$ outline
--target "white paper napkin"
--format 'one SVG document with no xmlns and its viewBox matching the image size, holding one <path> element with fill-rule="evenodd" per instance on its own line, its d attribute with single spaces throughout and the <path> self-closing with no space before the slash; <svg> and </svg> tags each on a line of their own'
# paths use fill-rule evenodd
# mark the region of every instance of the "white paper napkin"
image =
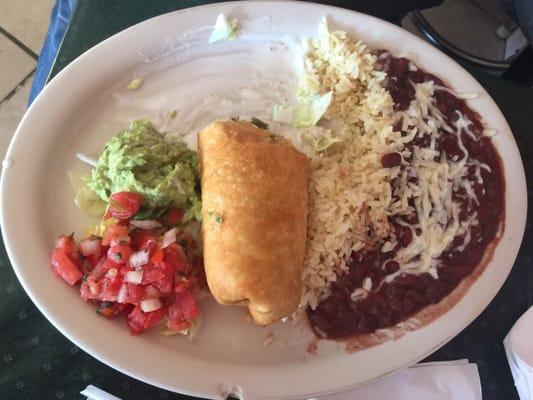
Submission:
<svg viewBox="0 0 533 400">
<path fill-rule="evenodd" d="M 425 363 L 416 365 L 355 389 L 327 396 L 322 396 L 316 400 L 380 400 L 392 398 L 396 400 L 411 400 L 415 399 L 434 400 L 448 400 L 452 399 L 471 400 L 482 400 L 480 380 L 476 364 L 471 364 L 466 360 L 458 360 L 456 361 Z M 121 400 L 90 384 L 81 394 L 85 395 L 89 400 Z"/>
<path fill-rule="evenodd" d="M 503 343 L 511 370 L 517 391 L 521 400 L 533 400 L 533 307 L 531 307 L 515 324 L 505 338 Z"/>
<path fill-rule="evenodd" d="M 452 399 L 471 400 L 482 400 L 481 385 L 477 365 L 469 363 L 468 360 L 456 360 L 458 361 L 423 363 L 418 364 L 363 386 L 343 392 L 326 396 L 321 396 L 316 400 L 380 400 L 393 398 L 397 400 L 411 400 L 415 399 L 434 400 L 448 400 Z"/>
<path fill-rule="evenodd" d="M 121 399 L 115 396 L 110 394 L 99 388 L 93 385 L 89 385 L 82 391 L 79 393 L 87 397 L 87 400 L 121 400 Z"/>
</svg>

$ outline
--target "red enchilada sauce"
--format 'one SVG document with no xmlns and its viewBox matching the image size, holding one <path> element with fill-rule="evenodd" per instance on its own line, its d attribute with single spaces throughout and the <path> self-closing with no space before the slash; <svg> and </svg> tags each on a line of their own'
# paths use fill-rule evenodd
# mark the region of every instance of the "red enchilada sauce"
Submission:
<svg viewBox="0 0 533 400">
<path fill-rule="evenodd" d="M 388 73 L 387 88 L 393 99 L 396 112 L 406 110 L 416 95 L 412 83 L 432 82 L 442 88 L 434 90 L 436 105 L 450 126 L 454 127 L 460 112 L 471 121 L 469 128 L 474 137 L 462 130 L 461 139 L 469 154 L 469 159 L 475 159 L 489 166 L 491 171 L 481 167 L 482 185 L 475 178 L 475 168 L 469 167 L 467 175 L 462 179 L 469 179 L 479 203 L 470 200 L 462 188 L 453 191 L 452 199 L 462 205 L 459 218 L 462 222 L 477 211 L 479 223 L 470 228 L 470 241 L 464 247 L 464 236 L 457 236 L 439 258 L 438 279 L 427 273 L 416 275 L 403 273 L 390 282 L 383 281 L 387 275 L 397 272 L 401 266 L 395 261 L 391 261 L 398 250 L 409 245 L 412 239 L 411 228 L 400 225 L 394 217 L 388 219 L 395 231 L 398 243 L 391 252 L 382 253 L 379 245 L 375 248 L 365 248 L 352 254 L 348 263 L 349 271 L 343 275 L 332 285 L 330 296 L 321 301 L 315 311 L 308 307 L 307 314 L 312 328 L 318 336 L 335 339 L 374 332 L 378 329 L 391 327 L 409 318 L 429 305 L 438 303 L 444 298 L 466 277 L 473 271 L 480 262 L 489 244 L 495 240 L 504 215 L 504 183 L 500 159 L 490 139 L 484 135 L 480 116 L 468 107 L 464 100 L 457 98 L 451 91 L 443 90 L 446 85 L 437 77 L 413 66 L 408 59 L 392 57 L 388 52 L 379 51 L 378 68 Z M 457 136 L 441 129 L 436 144 L 438 152 L 445 152 L 447 158 L 454 161 L 465 156 L 458 143 Z M 384 168 L 400 165 L 402 157 L 398 152 L 382 155 L 381 161 Z M 363 286 L 365 277 L 375 284 L 363 299 L 352 300 L 352 293 Z M 406 147 L 429 147 L 429 135 L 417 135 Z M 416 223 L 419 219 L 414 212 L 408 217 L 410 223 Z M 374 283 L 383 282 L 380 286 Z"/>
</svg>

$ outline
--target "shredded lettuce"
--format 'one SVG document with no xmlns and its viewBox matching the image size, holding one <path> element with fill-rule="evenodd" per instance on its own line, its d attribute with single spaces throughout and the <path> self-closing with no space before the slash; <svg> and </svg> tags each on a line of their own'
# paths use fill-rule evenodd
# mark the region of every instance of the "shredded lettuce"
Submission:
<svg viewBox="0 0 533 400">
<path fill-rule="evenodd" d="M 144 81 L 142 78 L 136 78 L 132 80 L 131 80 L 126 87 L 129 90 L 134 90 L 139 89 L 142 85 Z"/>
<path fill-rule="evenodd" d="M 88 185 L 90 178 L 89 176 L 85 176 L 75 171 L 68 171 L 67 173 L 75 198 L 74 202 L 79 208 L 87 214 L 93 216 L 102 216 L 107 208 L 107 203 L 100 198 Z"/>
<path fill-rule="evenodd" d="M 306 71 L 299 76 L 296 94 L 296 100 L 294 106 L 275 106 L 273 113 L 273 119 L 277 122 L 290 125 L 297 128 L 308 128 L 316 125 L 326 114 L 333 101 L 333 91 L 329 91 L 325 93 L 317 74 Z M 330 32 L 327 25 L 327 21 L 324 17 L 319 24 L 318 33 L 318 37 L 312 42 L 313 46 L 317 48 L 324 53 L 331 53 L 337 55 L 333 49 L 343 35 L 339 32 Z M 338 62 L 337 58 L 341 59 L 346 58 L 342 53 L 333 61 Z M 358 66 L 350 64 L 348 70 L 354 70 Z"/>
<path fill-rule="evenodd" d="M 191 221 L 195 219 L 195 220 L 200 221 L 201 219 L 201 202 L 202 201 L 197 198 L 193 198 L 191 201 L 191 205 L 190 206 L 187 210 L 184 216 L 184 220 L 187 221 Z"/>
<path fill-rule="evenodd" d="M 317 96 L 312 96 L 300 98 L 296 106 L 294 117 L 294 123 L 295 127 L 310 127 L 316 125 L 326 112 L 331 103 L 333 92 L 329 92 L 325 94 Z"/>
<path fill-rule="evenodd" d="M 335 144 L 344 142 L 341 138 L 333 136 L 331 129 L 323 129 L 325 128 L 317 129 L 319 127 L 307 129 L 302 135 L 302 142 L 312 147 L 313 151 L 316 153 L 320 153 L 325 152 L 331 148 Z"/>
<path fill-rule="evenodd" d="M 293 114 L 294 112 L 293 107 L 279 105 L 275 105 L 273 111 L 273 120 L 280 123 L 288 125 L 292 125 L 293 123 Z"/>
<path fill-rule="evenodd" d="M 224 14 L 219 14 L 208 42 L 211 44 L 223 40 L 232 40 L 236 39 L 237 35 L 237 20 L 235 19 L 228 20 Z"/>
<path fill-rule="evenodd" d="M 296 104 L 293 106 L 274 106 L 273 119 L 277 122 L 288 124 L 298 128 L 305 128 L 315 126 L 326 113 L 332 101 L 333 94 L 331 91 L 321 95 L 306 95 L 298 96 Z"/>
<path fill-rule="evenodd" d="M 86 229 L 85 234 L 85 236 L 89 237 L 90 236 L 94 236 L 103 237 L 105 233 L 110 226 L 115 225 L 118 221 L 117 219 L 113 218 L 107 218 L 109 219 L 102 220 L 98 223 L 90 226 Z"/>
</svg>

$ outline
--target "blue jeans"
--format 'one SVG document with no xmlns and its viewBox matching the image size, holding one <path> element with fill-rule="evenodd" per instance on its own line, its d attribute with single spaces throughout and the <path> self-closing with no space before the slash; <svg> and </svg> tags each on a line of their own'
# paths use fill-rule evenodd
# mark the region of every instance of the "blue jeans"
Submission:
<svg viewBox="0 0 533 400">
<path fill-rule="evenodd" d="M 46 82 L 52 65 L 64 36 L 67 27 L 70 19 L 71 14 L 77 0 L 57 0 L 52 10 L 49 28 L 47 35 L 40 54 L 32 87 L 29 98 L 29 104 L 31 104 L 35 98 L 43 88 Z"/>
</svg>

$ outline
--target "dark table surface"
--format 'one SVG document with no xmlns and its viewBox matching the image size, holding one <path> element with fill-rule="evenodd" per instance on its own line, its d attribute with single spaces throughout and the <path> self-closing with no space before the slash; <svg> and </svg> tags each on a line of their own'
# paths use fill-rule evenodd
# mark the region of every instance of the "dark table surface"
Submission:
<svg viewBox="0 0 533 400">
<path fill-rule="evenodd" d="M 82 398 L 78 393 L 90 383 L 125 399 L 185 399 L 189 397 L 168 392 L 143 383 L 115 371 L 86 354 L 65 338 L 43 317 L 24 292 L 14 275 L 2 244 L 0 251 L 0 292 L 4 295 L 0 308 L 0 399 L 71 399 Z M 533 303 L 533 270 L 531 266 L 533 255 L 532 218 L 529 212 L 526 233 L 520 252 L 510 275 L 497 296 L 480 316 L 452 341 L 427 358 L 427 361 L 467 358 L 478 365 L 483 389 L 483 397 L 487 400 L 518 399 L 502 345 L 502 340 L 513 324 Z M 209 2 L 205 1 L 79 0 L 51 73 L 51 78 L 84 51 L 113 34 L 144 19 L 174 10 Z M 525 166 L 530 198 L 533 178 L 533 138 L 530 121 L 533 110 L 533 91 L 469 67 L 470 71 L 486 89 L 499 106 L 507 119 L 517 140 Z M 393 21 L 417 5 L 431 6 L 440 0 L 391 2 L 364 1 L 326 1 L 322 2 L 354 9 Z"/>
</svg>

